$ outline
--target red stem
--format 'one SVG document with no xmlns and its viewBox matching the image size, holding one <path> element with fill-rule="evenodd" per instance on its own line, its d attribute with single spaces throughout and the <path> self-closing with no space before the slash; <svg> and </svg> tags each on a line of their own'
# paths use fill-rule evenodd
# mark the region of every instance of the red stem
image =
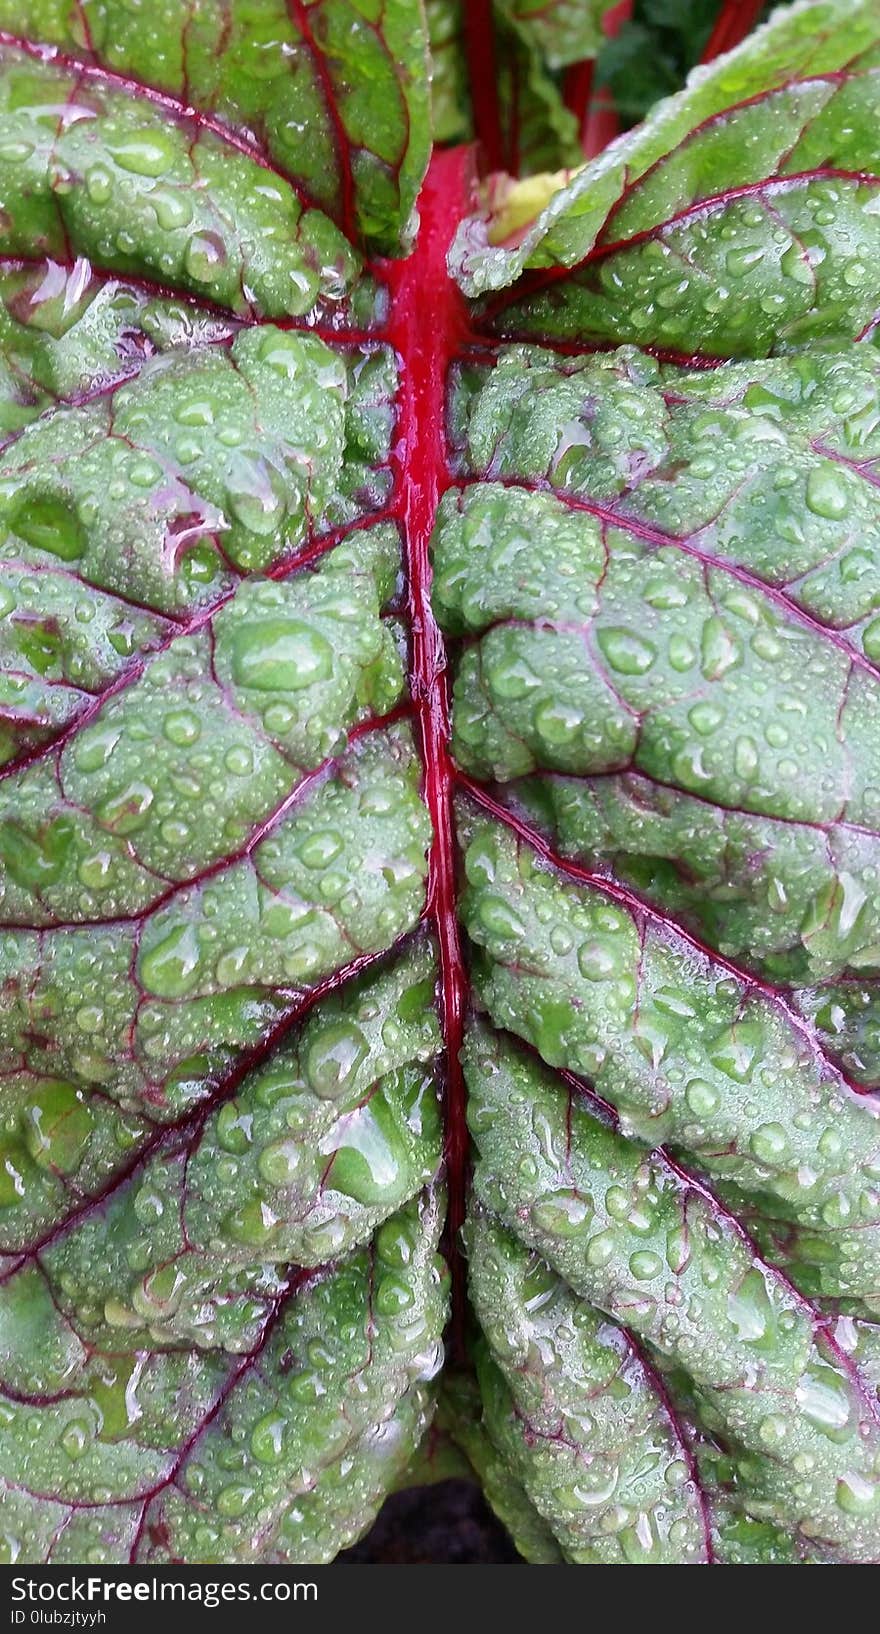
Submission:
<svg viewBox="0 0 880 1634">
<path fill-rule="evenodd" d="M 763 9 L 764 0 L 725 0 L 721 7 L 708 42 L 701 59 L 705 63 L 732 49 L 744 40 L 753 29 Z"/>
<path fill-rule="evenodd" d="M 498 103 L 494 20 L 491 0 L 466 0 L 464 7 L 464 41 L 476 137 L 482 151 L 482 159 L 489 173 L 505 170 L 505 147 Z"/>
<path fill-rule="evenodd" d="M 567 69 L 564 78 L 563 96 L 567 107 L 576 117 L 582 142 L 592 96 L 595 67 L 595 59 L 589 59 L 573 64 Z"/>
<path fill-rule="evenodd" d="M 398 402 L 398 442 L 395 450 L 396 508 L 404 533 L 411 637 L 410 688 L 420 730 L 424 770 L 424 794 L 432 825 L 428 904 L 439 947 L 441 1017 L 446 1055 L 446 1170 L 448 1193 L 448 1247 L 453 1279 L 452 1350 L 461 1354 L 465 1297 L 458 1244 L 465 1213 L 468 1164 L 466 1092 L 459 1058 L 468 985 L 456 913 L 456 856 L 452 806 L 454 775 L 449 753 L 449 690 L 446 652 L 431 606 L 431 567 L 429 543 L 439 501 L 451 483 L 446 432 L 446 383 L 450 365 L 467 332 L 464 301 L 446 269 L 449 242 L 467 205 L 471 164 L 470 151 L 461 148 L 434 155 L 419 202 L 421 226 L 417 247 L 408 260 L 390 267 L 394 311 L 389 335 L 401 358 L 402 376 Z"/>
<path fill-rule="evenodd" d="M 581 145 L 585 158 L 590 159 L 602 151 L 619 133 L 619 122 L 614 106 L 610 90 L 604 86 L 599 86 L 588 99 L 581 129 Z M 633 0 L 620 0 L 606 13 L 602 21 L 602 30 L 607 39 L 615 38 L 631 19 L 633 10 Z"/>
</svg>

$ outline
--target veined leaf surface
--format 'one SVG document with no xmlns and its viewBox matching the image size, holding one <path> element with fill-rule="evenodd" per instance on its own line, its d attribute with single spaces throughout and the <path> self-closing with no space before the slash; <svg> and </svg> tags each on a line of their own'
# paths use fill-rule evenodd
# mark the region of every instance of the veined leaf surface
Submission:
<svg viewBox="0 0 880 1634">
<path fill-rule="evenodd" d="M 416 0 L 159 5 L 32 3 L 7 14 L 0 54 L 0 1061 L 0 1402 L 5 1551 L 19 1562 L 324 1562 L 360 1535 L 411 1462 L 436 1407 L 527 1559 L 585 1564 L 876 1563 L 880 1557 L 880 1085 L 878 431 L 877 5 L 815 0 L 791 7 L 582 172 L 512 244 L 472 214 L 472 156 L 429 151 L 426 23 Z"/>
</svg>

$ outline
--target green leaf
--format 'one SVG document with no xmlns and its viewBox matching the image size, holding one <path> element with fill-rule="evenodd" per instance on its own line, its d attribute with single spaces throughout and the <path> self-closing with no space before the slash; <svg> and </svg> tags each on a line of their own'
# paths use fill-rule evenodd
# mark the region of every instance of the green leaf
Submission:
<svg viewBox="0 0 880 1634">
<path fill-rule="evenodd" d="M 603 43 L 597 63 L 597 81 L 608 88 L 614 108 L 624 125 L 634 124 L 649 114 L 655 102 L 676 91 L 695 62 L 703 61 L 716 19 L 727 18 L 738 39 L 750 29 L 751 23 L 743 29 L 740 25 L 743 13 L 738 3 L 719 6 L 715 0 L 635 0 L 632 20 L 626 21 L 617 34 Z M 762 8 L 746 1 L 746 12 L 756 19 Z"/>
<path fill-rule="evenodd" d="M 487 317 L 494 332 L 623 341 L 693 351 L 724 356 L 754 356 L 817 339 L 839 341 L 853 339 L 871 323 L 876 309 L 873 276 L 877 151 L 873 105 L 878 56 L 876 8 L 867 0 L 807 0 L 779 12 L 737 51 L 695 71 L 684 90 L 656 107 L 646 122 L 580 170 L 507 248 L 503 223 L 479 217 L 463 225 L 453 258 L 469 295 L 509 289 L 525 269 L 532 269 L 527 302 L 516 287 L 488 304 Z"/>
<path fill-rule="evenodd" d="M 644 1361 L 626 1335 L 580 1301 L 543 1261 L 530 1254 L 487 1217 L 477 1213 L 472 1222 L 469 1244 L 470 1286 L 476 1312 L 492 1354 L 478 1358 L 478 1370 L 489 1433 L 518 1472 L 537 1510 L 544 1515 L 570 1564 L 700 1563 L 707 1559 L 710 1544 L 707 1519 L 696 1483 L 691 1478 L 689 1453 Z M 634 1526 L 615 1524 L 615 1510 L 634 1508 L 639 1516 Z M 475 1117 L 480 1120 L 480 1097 L 476 1098 Z"/>
<path fill-rule="evenodd" d="M 507 1458 L 496 1447 L 482 1421 L 483 1401 L 477 1378 L 465 1374 L 450 1373 L 445 1380 L 439 1403 L 437 1421 L 453 1439 L 454 1444 L 464 1451 L 490 1505 L 513 1539 L 520 1554 L 531 1564 L 561 1564 L 562 1556 L 554 1535 L 535 1508 Z"/>
<path fill-rule="evenodd" d="M 557 1271 L 574 1295 L 599 1306 L 692 1379 L 699 1418 L 709 1433 L 734 1443 L 731 1478 L 762 1517 L 853 1560 L 872 1560 L 876 1551 L 876 1466 L 878 1431 L 873 1402 L 851 1360 L 791 1284 L 761 1263 L 735 1223 L 700 1186 L 660 1154 L 649 1155 L 596 1121 L 519 1051 L 479 1031 L 474 1034 L 467 1055 L 472 1125 L 478 1150 L 476 1197 Z M 639 1491 L 635 1509 L 646 1524 L 631 1538 L 616 1504 L 611 1511 L 616 1547 L 662 1561 L 663 1535 Z M 596 1520 L 589 1488 L 573 1489 L 572 1512 L 588 1535 Z M 558 1477 L 549 1476 L 532 1452 L 530 1478 L 559 1501 Z M 604 1473 L 609 1487 L 634 1478 L 611 1457 Z M 665 1498 L 664 1521 L 675 1501 Z M 679 1564 L 688 1556 L 678 1543 Z"/>
<path fill-rule="evenodd" d="M 0 109 L 0 1458 L 6 1559 L 23 1564 L 320 1564 L 357 1539 L 401 1483 L 470 1470 L 529 1562 L 591 1564 L 856 1564 L 880 1559 L 880 917 L 880 659 L 876 194 L 877 8 L 814 0 L 789 9 L 583 172 L 517 243 L 479 251 L 467 304 L 446 263 L 472 184 L 467 152 L 426 155 L 429 76 L 418 0 L 35 3 L 14 14 L 1 3 Z M 499 107 L 528 58 L 524 152 L 552 151 L 560 71 L 590 50 L 599 10 L 510 2 Z"/>
<path fill-rule="evenodd" d="M 234 221 L 238 234 L 262 239 L 261 262 L 266 260 L 266 239 L 272 232 L 283 245 L 282 221 L 305 215 L 298 232 L 318 254 L 331 257 L 338 241 L 320 221 L 319 211 L 381 252 L 394 254 L 405 237 L 428 155 L 429 122 L 424 30 L 416 0 L 289 0 L 230 0 L 226 4 L 201 3 L 194 12 L 187 0 L 160 0 L 144 8 L 135 0 L 99 0 L 84 13 L 64 0 L 1 1 L 0 29 L 72 52 L 75 63 L 90 66 L 76 92 L 124 124 L 126 104 L 131 96 L 139 109 L 131 133 L 113 128 L 118 151 L 98 152 L 91 128 L 87 148 L 96 170 L 92 192 L 111 190 L 124 197 L 137 183 L 122 186 L 116 175 L 166 177 L 170 196 L 159 224 L 167 255 L 171 228 L 188 225 L 195 239 L 195 219 L 177 222 L 185 206 L 175 187 L 189 179 L 181 173 L 184 124 L 172 103 L 148 102 L 140 93 L 145 86 L 169 94 L 200 133 L 192 173 L 215 186 L 217 173 L 212 134 L 233 145 L 268 173 L 258 186 L 251 167 L 223 160 L 224 185 L 235 186 L 236 168 L 240 176 Z M 202 283 L 217 251 L 191 251 Z M 181 156 L 175 169 L 175 126 L 180 132 Z M 178 283 L 180 274 L 169 265 L 163 276 Z M 198 209 L 190 181 L 185 202 Z M 77 142 L 66 139 L 73 160 Z M 288 269 L 274 268 L 279 281 Z"/>
<path fill-rule="evenodd" d="M 142 1349 L 140 1312 L 133 1323 L 114 1309 L 103 1340 L 89 1243 L 74 1233 L 44 1266 L 23 1268 L 2 1288 L 2 1325 L 7 1374 L 34 1390 L 33 1351 L 26 1348 L 40 1314 L 39 1386 L 58 1401 L 40 1410 L 41 1434 L 35 1443 L 32 1426 L 35 1408 L 27 1399 L 3 1406 L 6 1537 L 13 1556 L 49 1549 L 54 1560 L 80 1562 L 132 1557 L 156 1564 L 184 1559 L 219 1565 L 254 1558 L 251 1536 L 259 1514 L 260 1559 L 325 1561 L 357 1536 L 404 1465 L 428 1418 L 428 1382 L 437 1368 L 444 1305 L 435 1250 L 440 1219 L 436 1203 L 424 1198 L 390 1217 L 375 1246 L 322 1275 L 278 1277 L 266 1296 L 267 1316 L 258 1338 L 238 1357 L 170 1348 L 157 1302 L 151 1352 Z M 132 1185 L 145 1225 L 151 1193 Z M 162 1293 L 173 1302 L 173 1276 L 166 1275 Z M 54 1538 L 63 1532 L 63 1547 L 56 1555 Z"/>
<path fill-rule="evenodd" d="M 794 6 L 582 172 L 511 245 L 485 244 L 486 221 L 465 222 L 452 257 L 469 294 L 503 290 L 471 306 L 471 348 L 453 366 L 450 419 L 451 485 L 439 504 L 433 538 L 434 606 L 453 655 L 453 742 L 473 1011 L 463 1055 L 476 1163 L 467 1239 L 483 1432 L 570 1561 L 764 1564 L 876 1559 L 877 1099 L 863 1091 L 879 1082 L 873 724 L 878 683 L 873 591 L 877 377 L 871 340 L 880 289 L 867 252 L 877 157 L 868 115 L 877 39 L 874 9 L 830 6 Z M 633 1358 L 639 1382 L 623 1408 L 598 1389 L 601 1343 Z M 644 1412 L 665 1439 L 649 1469 L 632 1467 Z M 685 1472 L 675 1502 L 661 1474 L 677 1443 Z"/>
<path fill-rule="evenodd" d="M 550 69 L 559 69 L 588 58 L 596 52 L 602 37 L 601 25 L 603 16 L 610 8 L 605 0 L 590 0 L 586 6 L 575 0 L 553 0 L 547 5 L 544 0 L 498 0 L 499 10 L 512 24 L 520 30 L 532 49 L 544 54 Z"/>
<path fill-rule="evenodd" d="M 443 1218 L 434 942 L 422 929 L 429 834 L 406 690 L 399 598 L 402 535 L 389 507 L 398 360 L 381 329 L 388 293 L 364 261 L 364 244 L 399 251 L 425 161 L 427 79 L 418 6 L 383 7 L 383 33 L 362 7 L 186 8 L 168 4 L 140 28 L 129 7 L 109 4 L 81 14 L 41 4 L 6 20 L 63 49 L 7 39 L 0 52 L 4 225 L 0 233 L 2 623 L 0 829 L 0 1052 L 5 1080 L 0 1153 L 0 1342 L 7 1558 L 57 1561 L 329 1559 L 362 1531 L 409 1463 L 432 1412 L 446 1302 L 446 1271 L 435 1253 Z"/>
</svg>

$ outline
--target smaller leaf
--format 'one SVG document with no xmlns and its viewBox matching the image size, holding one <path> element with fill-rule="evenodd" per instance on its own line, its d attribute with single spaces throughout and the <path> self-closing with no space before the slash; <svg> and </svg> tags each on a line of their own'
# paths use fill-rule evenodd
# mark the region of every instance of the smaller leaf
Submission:
<svg viewBox="0 0 880 1634">
<path fill-rule="evenodd" d="M 648 1155 L 591 1116 L 551 1074 L 511 1044 L 478 1028 L 471 1035 L 464 1062 L 470 1091 L 470 1121 L 478 1153 L 474 1186 L 477 1200 L 556 1270 L 575 1293 L 619 1321 L 691 1379 L 702 1425 L 731 1449 L 732 1472 L 745 1510 L 820 1545 L 830 1560 L 873 1560 L 878 1494 L 875 1469 L 880 1434 L 876 1395 L 811 1306 L 781 1276 L 760 1261 L 747 1237 L 702 1184 L 691 1181 L 659 1152 Z M 577 1217 L 558 1204 L 573 1193 L 591 1205 Z"/>
<path fill-rule="evenodd" d="M 552 1270 L 481 1213 L 468 1225 L 470 1291 L 486 1342 L 478 1357 L 477 1366 L 488 1433 L 520 1477 L 533 1503 L 546 1520 L 570 1564 L 698 1564 L 709 1559 L 708 1520 L 703 1497 L 693 1477 L 690 1455 L 653 1374 L 626 1334 L 576 1298 Z M 570 1197 L 567 1215 L 573 1226 L 578 1198 Z M 566 1207 L 561 1199 L 556 1218 L 562 1226 Z"/>
</svg>

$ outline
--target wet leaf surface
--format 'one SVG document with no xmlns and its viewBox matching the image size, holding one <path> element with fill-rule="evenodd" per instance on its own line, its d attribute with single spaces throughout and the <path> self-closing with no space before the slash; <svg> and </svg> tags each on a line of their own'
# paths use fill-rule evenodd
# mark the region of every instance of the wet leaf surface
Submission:
<svg viewBox="0 0 880 1634">
<path fill-rule="evenodd" d="M 428 153 L 426 38 L 414 0 L 154 8 L 144 31 L 112 0 L 68 13 L 34 0 L 0 50 L 0 899 L 0 1400 L 5 1558 L 27 1562 L 322 1562 L 357 1542 L 392 1491 L 432 1478 L 441 1526 L 446 1484 L 472 1472 L 523 1558 L 538 1563 L 877 1563 L 880 1504 L 880 1069 L 878 487 L 876 5 L 813 0 L 789 9 L 583 172 L 510 242 L 474 214 L 468 152 Z M 475 1561 L 499 1546 L 475 1509 L 448 1554 Z M 410 1560 L 390 1511 L 375 1551 Z"/>
</svg>

